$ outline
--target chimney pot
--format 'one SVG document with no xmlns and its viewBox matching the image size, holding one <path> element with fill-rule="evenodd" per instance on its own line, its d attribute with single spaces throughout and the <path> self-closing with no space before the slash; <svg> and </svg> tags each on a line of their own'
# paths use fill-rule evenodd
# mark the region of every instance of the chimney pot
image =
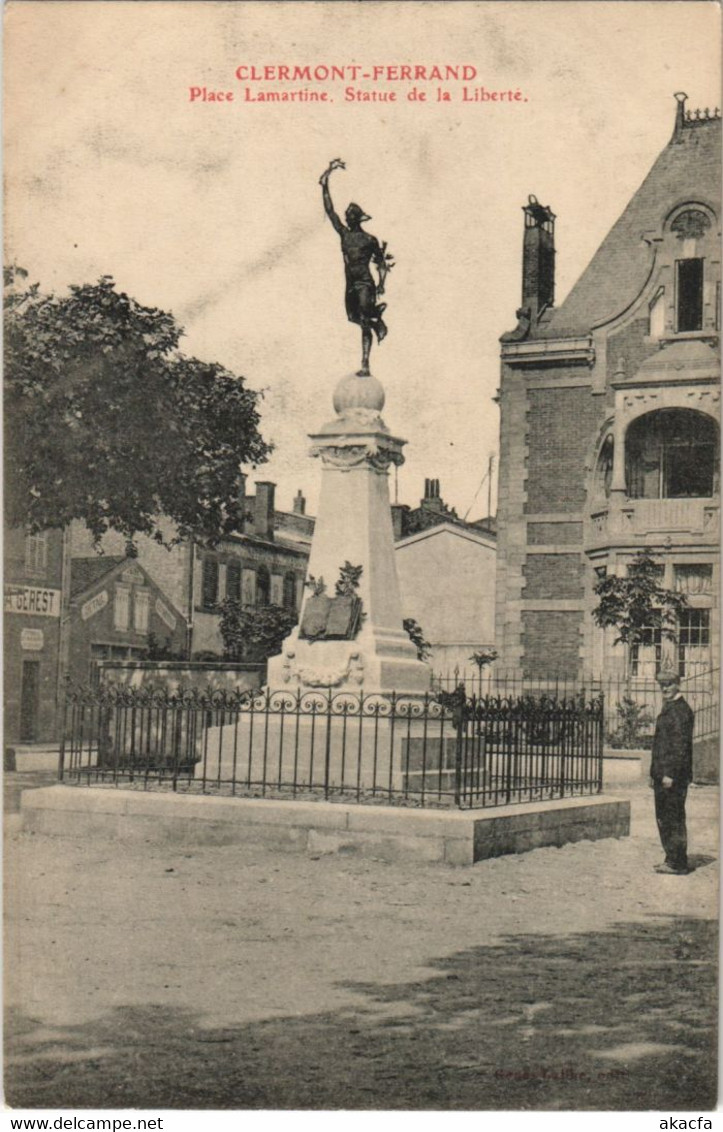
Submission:
<svg viewBox="0 0 723 1132">
<path fill-rule="evenodd" d="M 306 500 L 301 490 L 299 488 L 293 502 L 293 512 L 296 514 L 305 515 Z"/>
</svg>

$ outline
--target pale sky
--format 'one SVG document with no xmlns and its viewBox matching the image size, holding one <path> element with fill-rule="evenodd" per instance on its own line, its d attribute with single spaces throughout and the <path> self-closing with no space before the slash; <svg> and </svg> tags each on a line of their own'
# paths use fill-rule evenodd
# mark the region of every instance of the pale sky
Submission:
<svg viewBox="0 0 723 1132">
<path fill-rule="evenodd" d="M 397 262 L 387 284 L 389 338 L 372 352 L 372 370 L 386 389 L 385 423 L 409 442 L 399 477 L 399 500 L 416 505 L 426 476 L 439 478 L 445 500 L 472 519 L 486 514 L 487 486 L 472 503 L 491 454 L 498 449 L 499 334 L 513 327 L 520 300 L 522 207 L 531 192 L 557 213 L 557 300 L 562 300 L 672 134 L 676 91 L 687 91 L 690 107 L 714 107 L 719 99 L 719 7 L 709 2 L 374 3 L 110 2 L 12 3 L 6 7 L 5 74 L 6 258 L 22 264 L 44 288 L 60 290 L 108 274 L 139 302 L 172 311 L 186 331 L 182 349 L 244 375 L 251 387 L 264 390 L 262 431 L 277 447 L 270 461 L 250 477 L 277 481 L 277 506 L 288 509 L 299 486 L 315 511 L 321 468 L 307 456 L 308 435 L 332 417 L 331 394 L 338 379 L 359 365 L 359 328 L 346 322 L 340 242 L 323 214 L 318 177 L 333 156 L 348 162 L 330 183 L 339 213 L 354 199 L 373 217 L 366 229 L 387 243 Z M 236 66 L 295 63 L 360 65 L 468 64 L 478 71 L 472 82 L 240 83 Z M 242 102 L 244 85 L 270 90 L 329 89 L 331 103 L 265 104 Z M 522 91 L 527 102 L 460 102 L 462 86 Z M 398 92 L 397 104 L 348 103 L 345 86 Z M 190 102 L 193 85 L 235 93 L 233 103 Z M 429 93 L 426 105 L 406 100 L 413 84 Z M 440 84 L 452 92 L 452 103 L 432 101 Z"/>
</svg>

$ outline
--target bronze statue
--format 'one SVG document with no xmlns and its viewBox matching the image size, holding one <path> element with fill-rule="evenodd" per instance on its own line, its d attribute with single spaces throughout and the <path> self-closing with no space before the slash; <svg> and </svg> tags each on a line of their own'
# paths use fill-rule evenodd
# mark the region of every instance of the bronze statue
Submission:
<svg viewBox="0 0 723 1132">
<path fill-rule="evenodd" d="M 345 169 L 345 162 L 334 158 L 320 178 L 325 211 L 341 240 L 346 279 L 345 303 L 348 320 L 362 326 L 362 364 L 357 376 L 370 376 L 369 361 L 373 331 L 380 343 L 387 334 L 387 328 L 382 318 L 387 303 L 377 303 L 377 297 L 383 295 L 386 275 L 393 265 L 393 257 L 386 253 L 386 243 L 380 245 L 377 239 L 362 229 L 362 223 L 371 219 L 358 204 L 350 203 L 345 212 L 346 225 L 342 223 L 333 206 L 328 186 L 329 177 L 335 169 Z M 370 268 L 372 260 L 377 268 L 378 282 L 374 280 Z"/>
</svg>

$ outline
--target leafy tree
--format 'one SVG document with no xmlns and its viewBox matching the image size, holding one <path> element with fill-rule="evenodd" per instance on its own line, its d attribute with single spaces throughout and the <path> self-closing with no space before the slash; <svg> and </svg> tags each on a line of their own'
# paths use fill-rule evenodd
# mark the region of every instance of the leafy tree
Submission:
<svg viewBox="0 0 723 1132">
<path fill-rule="evenodd" d="M 492 664 L 497 658 L 498 654 L 496 650 L 490 646 L 486 646 L 480 650 L 473 653 L 469 659 L 475 664 L 479 671 L 480 678 L 483 670 L 486 666 Z"/>
<path fill-rule="evenodd" d="M 296 614 L 280 606 L 271 605 L 256 607 L 244 607 L 238 601 L 227 599 L 219 604 L 218 609 L 221 615 L 219 629 L 224 647 L 224 659 L 232 661 L 261 662 L 280 652 L 283 641 L 297 622 Z"/>
<path fill-rule="evenodd" d="M 264 462 L 271 450 L 259 433 L 258 393 L 220 365 L 185 356 L 177 349 L 182 332 L 170 313 L 143 306 L 116 288 L 112 278 L 105 275 L 97 283 L 71 287 L 68 296 L 42 295 L 37 285 L 28 286 L 24 270 L 5 269 L 5 317 L 6 521 L 36 531 L 83 519 L 97 542 L 111 528 L 125 536 L 132 554 L 134 538 L 139 532 L 165 542 L 160 523 L 164 515 L 174 521 L 178 538 L 191 536 L 210 543 L 241 524 L 238 496 L 240 464 Z"/>
<path fill-rule="evenodd" d="M 188 658 L 184 651 L 173 650 L 171 637 L 167 636 L 163 642 L 151 631 L 148 635 L 148 648 L 146 660 L 155 661 L 182 661 Z"/>
<path fill-rule="evenodd" d="M 644 704 L 638 702 L 629 696 L 624 696 L 616 706 L 617 720 L 617 727 L 609 732 L 607 739 L 613 748 L 626 749 L 632 749 L 651 746 L 652 740 L 650 728 L 654 720 Z"/>
<path fill-rule="evenodd" d="M 629 564 L 627 576 L 608 575 L 596 583 L 593 590 L 599 599 L 599 605 L 592 611 L 595 622 L 602 628 L 615 627 L 619 631 L 615 643 L 630 645 L 642 643 L 649 630 L 660 629 L 663 636 L 674 640 L 680 612 L 688 606 L 686 596 L 660 586 L 661 563 L 655 555 L 646 550 L 640 550 Z"/>
</svg>

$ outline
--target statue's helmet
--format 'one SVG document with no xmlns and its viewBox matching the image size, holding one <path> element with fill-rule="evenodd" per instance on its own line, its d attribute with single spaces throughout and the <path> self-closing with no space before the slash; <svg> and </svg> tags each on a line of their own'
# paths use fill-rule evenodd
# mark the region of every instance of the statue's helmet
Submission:
<svg viewBox="0 0 723 1132">
<path fill-rule="evenodd" d="M 345 213 L 345 217 L 349 223 L 363 222 L 371 219 L 358 204 L 353 202 L 348 205 Z"/>
</svg>

